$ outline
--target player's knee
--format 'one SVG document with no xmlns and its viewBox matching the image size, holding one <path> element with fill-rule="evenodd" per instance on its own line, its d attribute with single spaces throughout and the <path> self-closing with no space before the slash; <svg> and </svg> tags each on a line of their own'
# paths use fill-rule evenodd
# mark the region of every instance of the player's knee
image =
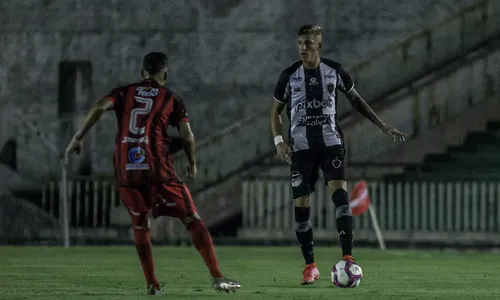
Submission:
<svg viewBox="0 0 500 300">
<path fill-rule="evenodd" d="M 347 191 L 347 182 L 344 180 L 331 180 L 327 183 L 330 194 L 332 194 L 339 189 L 343 189 L 343 190 Z"/>
<path fill-rule="evenodd" d="M 134 222 L 133 223 L 133 229 L 136 231 L 145 231 L 150 229 L 151 227 L 151 222 L 150 218 L 148 214 L 141 214 L 139 217 L 135 218 Z"/>
<path fill-rule="evenodd" d="M 332 200 L 334 203 L 336 210 L 336 218 L 339 218 L 343 216 L 352 216 L 352 210 L 349 204 L 348 194 L 346 190 L 344 189 L 338 189 L 333 193 L 332 198 Z"/>
<path fill-rule="evenodd" d="M 298 197 L 294 199 L 294 206 L 297 207 L 302 207 L 309 208 L 311 204 L 310 198 L 309 195 L 304 196 Z"/>
<path fill-rule="evenodd" d="M 312 228 L 312 224 L 310 220 L 310 207 L 296 207 L 298 206 L 294 207 L 295 221 L 295 231 L 300 232 L 305 232 L 311 229 Z"/>
</svg>

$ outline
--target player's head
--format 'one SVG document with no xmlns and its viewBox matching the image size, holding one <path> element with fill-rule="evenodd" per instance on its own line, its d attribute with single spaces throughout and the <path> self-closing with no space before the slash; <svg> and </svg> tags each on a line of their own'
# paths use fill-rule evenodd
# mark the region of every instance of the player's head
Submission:
<svg viewBox="0 0 500 300">
<path fill-rule="evenodd" d="M 150 52 L 144 57 L 143 61 L 143 65 L 141 74 L 143 78 L 151 78 L 157 80 L 162 86 L 166 83 L 168 76 L 168 60 L 167 55 L 161 52 Z"/>
<path fill-rule="evenodd" d="M 298 34 L 298 48 L 301 59 L 304 62 L 313 62 L 319 59 L 320 54 L 320 50 L 322 46 L 322 30 L 321 26 L 317 25 L 304 25 L 299 29 Z"/>
</svg>

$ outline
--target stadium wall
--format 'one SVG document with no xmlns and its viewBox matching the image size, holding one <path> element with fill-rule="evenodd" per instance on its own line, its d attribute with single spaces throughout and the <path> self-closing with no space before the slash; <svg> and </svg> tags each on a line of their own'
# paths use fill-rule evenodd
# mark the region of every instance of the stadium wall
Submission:
<svg viewBox="0 0 500 300">
<path fill-rule="evenodd" d="M 418 29 L 426 27 L 448 16 L 473 0 L 435 0 L 431 1 L 411 0 L 399 2 L 390 0 L 370 1 L 365 0 L 345 1 L 314 0 L 310 1 L 289 0 L 271 1 L 166 1 L 152 0 L 143 3 L 131 0 L 121 1 L 119 6 L 113 1 L 97 0 L 93 1 L 65 0 L 46 1 L 36 0 L 4 0 L 0 5 L 0 58 L 0 97 L 2 101 L 2 111 L 7 111 L 13 107 L 21 107 L 25 114 L 54 120 L 57 112 L 56 103 L 58 88 L 58 63 L 62 60 L 87 60 L 92 62 L 93 70 L 94 95 L 98 96 L 108 92 L 114 86 L 138 79 L 141 58 L 146 51 L 163 50 L 169 52 L 172 73 L 171 86 L 186 98 L 196 134 L 201 137 L 210 132 L 214 132 L 231 122 L 254 111 L 256 106 L 264 106 L 268 104 L 273 86 L 282 69 L 296 59 L 295 32 L 302 23 L 320 23 L 325 29 L 325 42 L 324 55 L 341 61 L 348 67 L 374 52 Z"/>
<path fill-rule="evenodd" d="M 417 134 L 418 129 L 423 130 L 421 135 L 446 123 L 467 110 L 493 109 L 497 106 L 484 105 L 495 101 L 500 85 L 500 73 L 497 67 L 500 56 L 500 40 L 496 40 L 484 47 L 454 62 L 450 65 L 429 75 L 413 85 L 412 92 L 397 93 L 398 100 L 395 106 L 381 112 L 384 117 L 412 134 Z M 86 239 L 89 232 L 105 229 L 109 231 L 109 238 L 129 237 L 129 218 L 125 208 L 121 205 L 112 180 L 102 179 L 95 177 L 72 178 L 68 186 L 70 206 L 70 220 L 74 237 Z M 237 215 L 244 205 L 240 197 L 255 197 L 242 186 L 240 178 L 224 188 L 228 192 L 224 197 L 216 196 L 212 193 L 195 198 L 202 214 L 210 226 L 221 219 Z M 346 127 L 347 137 L 359 137 L 361 131 L 373 136 L 366 140 L 374 150 L 386 151 L 391 142 L 383 139 L 381 133 L 377 134 L 372 125 L 365 121 L 360 124 Z M 43 191 L 44 195 L 42 206 L 50 213 L 57 216 L 59 209 L 59 181 L 45 181 Z M 156 237 L 161 240 L 176 238 L 186 233 L 181 224 L 175 220 L 158 220 L 155 224 L 158 229 Z M 433 103 L 442 108 L 441 123 L 432 124 L 432 115 L 427 113 Z M 261 179 L 261 186 L 270 173 L 255 172 L 254 176 Z M 286 165 L 277 179 L 287 181 L 288 173 Z M 273 202 L 284 203 L 291 197 L 282 194 L 280 199 L 272 198 Z M 476 112 L 477 115 L 496 117 L 494 115 Z M 59 235 L 59 231 L 46 234 L 53 237 Z M 272 190 L 274 184 L 272 180 L 266 186 Z M 264 200 L 259 197 L 256 202 Z M 258 227 L 256 231 L 263 231 Z M 400 234 L 405 234 L 404 229 Z M 358 144 L 357 148 L 363 148 Z"/>
</svg>

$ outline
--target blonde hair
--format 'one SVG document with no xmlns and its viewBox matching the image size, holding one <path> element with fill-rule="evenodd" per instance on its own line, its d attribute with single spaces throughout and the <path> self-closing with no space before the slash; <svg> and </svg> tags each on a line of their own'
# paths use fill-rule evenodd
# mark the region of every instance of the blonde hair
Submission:
<svg viewBox="0 0 500 300">
<path fill-rule="evenodd" d="M 322 33 L 322 29 L 320 25 L 309 24 L 301 27 L 298 31 L 298 36 L 309 34 L 310 34 L 321 37 Z"/>
</svg>

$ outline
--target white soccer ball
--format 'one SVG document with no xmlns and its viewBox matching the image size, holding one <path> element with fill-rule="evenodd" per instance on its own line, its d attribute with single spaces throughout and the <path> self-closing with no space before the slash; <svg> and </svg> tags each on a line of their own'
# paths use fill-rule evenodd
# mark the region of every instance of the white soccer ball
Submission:
<svg viewBox="0 0 500 300">
<path fill-rule="evenodd" d="M 336 287 L 347 288 L 353 288 L 357 287 L 360 283 L 363 277 L 362 269 L 356 262 L 348 260 L 346 261 L 340 259 L 333 267 L 331 273 L 332 282 Z"/>
</svg>

